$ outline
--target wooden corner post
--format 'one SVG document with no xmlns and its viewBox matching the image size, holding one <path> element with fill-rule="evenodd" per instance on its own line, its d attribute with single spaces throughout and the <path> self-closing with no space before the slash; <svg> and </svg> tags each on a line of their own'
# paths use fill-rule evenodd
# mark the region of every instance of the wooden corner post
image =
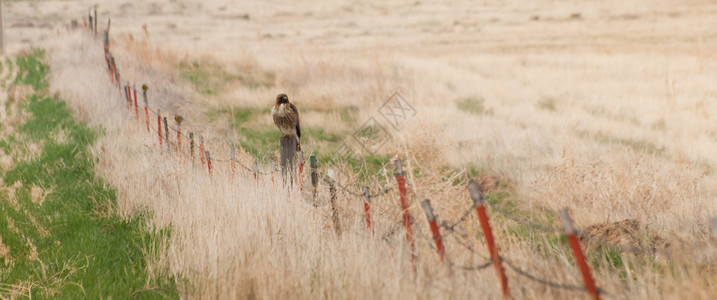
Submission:
<svg viewBox="0 0 717 300">
<path fill-rule="evenodd" d="M 317 196 L 318 190 L 317 192 L 318 184 L 318 177 L 316 155 L 311 155 L 310 158 L 310 171 L 312 190 L 312 199 L 314 202 L 317 200 Z"/>
<path fill-rule="evenodd" d="M 285 186 L 289 182 L 292 186 L 295 174 L 294 167 L 296 163 L 296 139 L 291 137 L 282 137 L 280 140 L 280 160 L 283 182 Z"/>
</svg>

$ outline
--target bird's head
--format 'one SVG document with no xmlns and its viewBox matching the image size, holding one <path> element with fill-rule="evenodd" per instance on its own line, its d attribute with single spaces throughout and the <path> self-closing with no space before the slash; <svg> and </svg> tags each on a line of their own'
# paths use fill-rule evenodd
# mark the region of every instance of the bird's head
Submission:
<svg viewBox="0 0 717 300">
<path fill-rule="evenodd" d="M 276 99 L 276 105 L 280 105 L 282 104 L 289 103 L 288 96 L 285 94 L 279 94 Z"/>
</svg>

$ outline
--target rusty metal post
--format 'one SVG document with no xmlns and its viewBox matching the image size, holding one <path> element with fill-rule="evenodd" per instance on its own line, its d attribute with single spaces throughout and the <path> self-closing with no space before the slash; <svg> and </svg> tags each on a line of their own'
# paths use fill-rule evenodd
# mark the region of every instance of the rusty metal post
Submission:
<svg viewBox="0 0 717 300">
<path fill-rule="evenodd" d="M 559 216 L 563 225 L 565 233 L 568 238 L 568 241 L 572 249 L 576 263 L 582 275 L 586 289 L 593 299 L 598 300 L 600 299 L 598 290 L 586 260 L 586 258 L 581 248 L 572 220 L 569 215 L 567 209 L 561 209 L 559 212 Z"/>
<path fill-rule="evenodd" d="M 206 151 L 205 154 L 207 161 L 208 170 L 210 177 L 212 174 L 212 163 L 210 153 L 209 151 Z"/>
<path fill-rule="evenodd" d="M 367 228 L 371 230 L 371 231 L 373 235 L 374 231 L 371 225 L 370 203 L 371 199 L 370 200 L 369 188 L 367 187 L 363 187 L 364 203 L 364 209 Z"/>
<path fill-rule="evenodd" d="M 157 109 L 157 120 L 159 143 L 160 150 L 162 150 L 163 139 L 162 138 L 162 129 L 160 109 Z"/>
<path fill-rule="evenodd" d="M 409 211 L 409 207 L 407 199 L 407 191 L 406 187 L 405 174 L 403 170 L 401 160 L 397 160 L 395 161 L 397 176 L 397 181 L 399 188 L 400 197 L 403 214 L 403 223 L 406 230 L 406 239 L 409 244 L 411 248 L 412 254 L 412 259 L 415 267 L 416 255 L 416 250 L 414 241 L 413 237 L 412 224 L 411 217 Z"/>
<path fill-rule="evenodd" d="M 440 256 L 441 262 L 445 262 L 445 250 L 443 244 L 442 239 L 438 225 L 430 203 L 430 200 L 426 199 L 421 204 L 426 214 L 429 224 L 439 256 Z"/>
<path fill-rule="evenodd" d="M 483 231 L 489 251 L 496 273 L 501 284 L 502 291 L 504 298 L 509 299 L 511 296 L 505 271 L 502 265 L 501 257 L 499 255 L 497 247 L 496 247 L 494 238 L 483 201 L 483 197 L 479 187 L 475 181 L 471 180 L 469 183 L 469 191 Z"/>
</svg>

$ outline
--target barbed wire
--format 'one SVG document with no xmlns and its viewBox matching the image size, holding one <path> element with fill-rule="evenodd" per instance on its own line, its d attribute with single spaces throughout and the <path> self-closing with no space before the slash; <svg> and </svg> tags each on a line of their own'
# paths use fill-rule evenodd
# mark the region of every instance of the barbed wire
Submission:
<svg viewBox="0 0 717 300">
<path fill-rule="evenodd" d="M 464 222 L 473 211 L 474 207 L 471 207 L 463 213 L 463 214 L 459 219 L 459 220 L 455 222 L 451 225 L 447 225 L 446 221 L 441 222 L 440 226 L 448 230 L 450 231 L 444 236 L 448 236 L 452 233 L 458 233 L 455 231 L 455 227 L 458 226 Z"/>
<path fill-rule="evenodd" d="M 320 173 L 323 181 L 329 184 L 333 183 L 334 184 L 350 195 L 357 197 L 365 197 L 365 194 L 362 192 L 356 192 L 332 179 L 328 176 Z M 389 193 L 394 187 L 382 187 L 380 192 L 373 194 L 369 194 L 369 198 L 376 198 L 381 197 Z"/>
</svg>

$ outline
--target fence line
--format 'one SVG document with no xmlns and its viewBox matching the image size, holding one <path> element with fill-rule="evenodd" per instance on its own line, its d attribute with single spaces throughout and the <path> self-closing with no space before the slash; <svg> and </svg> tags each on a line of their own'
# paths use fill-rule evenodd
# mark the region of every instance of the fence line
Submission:
<svg viewBox="0 0 717 300">
<path fill-rule="evenodd" d="M 561 212 L 565 230 L 562 234 L 560 229 L 538 224 L 509 212 L 489 201 L 483 201 L 482 192 L 476 183 L 471 181 L 469 185 L 470 194 L 474 201 L 474 205 L 466 210 L 458 220 L 449 225 L 444 221 L 439 223 L 428 199 L 422 203 L 430 228 L 435 246 L 429 242 L 429 246 L 437 251 L 441 260 L 451 267 L 467 271 L 479 271 L 494 265 L 505 298 L 510 298 L 510 290 L 505 272 L 502 266 L 503 263 L 516 274 L 543 285 L 564 290 L 587 291 L 595 300 L 604 292 L 595 284 L 577 239 L 577 235 L 591 237 L 573 226 L 566 212 Z M 585 286 L 558 283 L 530 273 L 519 268 L 511 261 L 498 254 L 498 249 L 492 234 L 484 204 L 487 203 L 491 210 L 521 225 L 547 233 L 554 233 L 566 235 L 575 254 L 576 263 L 584 278 Z M 380 186 L 380 192 L 370 195 L 368 187 L 364 187 L 358 192 L 337 182 L 330 169 L 328 176 L 319 173 L 315 156 L 311 154 L 310 161 L 312 190 L 315 199 L 318 188 L 319 179 L 329 185 L 333 224 L 336 232 L 340 237 L 342 231 L 340 219 L 336 206 L 337 196 L 336 186 L 349 195 L 363 200 L 367 229 L 373 233 L 370 199 L 383 197 L 394 191 L 398 190 L 403 215 L 401 220 L 380 236 L 382 240 L 388 241 L 403 226 L 406 231 L 406 240 L 411 249 L 414 272 L 417 255 L 415 245 L 413 227 L 417 225 L 410 213 L 407 197 L 409 191 L 417 198 L 414 188 L 407 184 L 401 161 L 396 159 L 396 186 Z M 470 245 L 455 236 L 453 240 L 467 250 L 484 258 L 486 262 L 473 266 L 463 266 L 453 263 L 447 256 L 444 246 L 445 238 L 455 234 L 467 240 L 472 238 L 458 232 L 456 228 L 464 223 L 475 210 L 481 225 L 490 255 L 487 259 Z M 175 116 L 176 127 L 168 125 L 166 116 L 162 116 L 160 109 L 152 109 L 147 99 L 148 84 L 142 84 L 142 94 L 144 103 L 145 119 L 148 135 L 157 134 L 160 151 L 164 151 L 162 143 L 167 143 L 167 151 L 177 153 L 181 158 L 182 152 L 182 136 L 190 141 L 190 153 L 194 164 L 194 132 L 190 131 L 188 135 L 181 130 L 182 116 Z M 236 164 L 252 174 L 258 183 L 258 175 L 273 177 L 275 172 L 279 171 L 273 164 L 270 171 L 259 171 L 256 160 L 251 168 L 235 158 L 235 147 L 232 143 L 230 158 L 218 158 L 215 152 L 213 158 L 205 145 L 203 136 L 199 135 L 200 160 L 203 167 L 206 161 L 209 176 L 214 176 L 212 162 L 230 162 L 232 176 Z M 138 108 L 137 91 L 134 85 L 122 85 L 120 73 L 115 60 L 110 51 L 107 30 L 105 34 L 105 58 L 111 82 L 117 86 L 121 95 L 123 90 L 131 111 L 134 104 L 135 120 L 141 125 Z M 149 111 L 157 116 L 157 129 L 150 125 Z M 303 152 L 299 152 L 299 174 L 303 173 Z M 605 243 L 598 239 L 594 238 L 600 244 L 608 248 L 624 249 L 618 246 Z M 177 133 L 177 142 L 169 141 L 169 129 Z M 298 182 L 302 185 L 303 180 L 301 176 Z M 447 230 L 442 235 L 440 228 Z"/>
</svg>

